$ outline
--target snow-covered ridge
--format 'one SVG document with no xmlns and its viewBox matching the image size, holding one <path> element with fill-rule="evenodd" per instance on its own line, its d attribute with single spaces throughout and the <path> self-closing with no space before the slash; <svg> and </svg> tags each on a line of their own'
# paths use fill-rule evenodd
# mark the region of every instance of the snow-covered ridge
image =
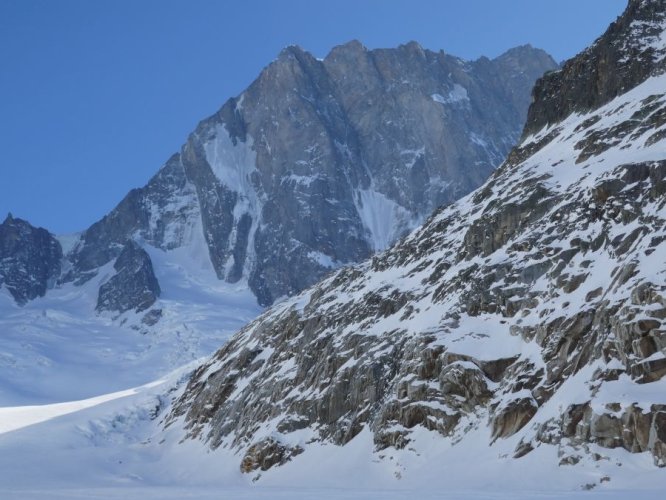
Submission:
<svg viewBox="0 0 666 500">
<path fill-rule="evenodd" d="M 586 114 L 574 113 L 562 122 L 551 126 L 525 138 L 519 146 L 519 150 L 528 150 L 544 141 L 539 150 L 528 159 L 522 168 L 532 179 L 543 179 L 548 189 L 567 192 L 576 181 L 583 186 L 591 187 L 603 173 L 611 171 L 618 165 L 662 160 L 664 156 L 663 137 L 666 133 L 666 122 L 659 118 L 666 108 L 666 76 L 661 75 L 650 78 L 642 84 L 597 110 Z M 566 162 L 554 165 L 563 158 L 574 158 L 574 166 Z"/>
</svg>

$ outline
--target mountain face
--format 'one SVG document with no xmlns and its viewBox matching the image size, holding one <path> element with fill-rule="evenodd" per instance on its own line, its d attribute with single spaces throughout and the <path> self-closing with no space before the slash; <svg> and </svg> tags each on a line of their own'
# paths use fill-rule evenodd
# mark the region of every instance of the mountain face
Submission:
<svg viewBox="0 0 666 500">
<path fill-rule="evenodd" d="M 495 461 L 549 457 L 562 467 L 585 462 L 603 466 L 613 448 L 649 454 L 657 466 L 666 466 L 666 172 L 666 3 L 655 0 L 632 0 L 625 12 L 593 46 L 538 82 L 522 141 L 482 187 L 452 205 L 437 210 L 423 226 L 385 252 L 361 264 L 339 270 L 315 286 L 269 310 L 245 328 L 197 370 L 167 419 L 167 427 L 182 427 L 187 437 L 238 452 L 242 472 L 266 470 L 325 444 L 347 445 L 362 433 L 371 432 L 378 462 L 400 449 L 426 463 L 436 441 L 459 451 L 480 439 Z M 426 445 L 415 437 L 430 432 Z"/>
<path fill-rule="evenodd" d="M 153 305 L 159 296 L 161 291 L 153 269 L 149 255 L 134 240 L 129 240 L 114 263 L 115 274 L 100 287 L 96 310 L 101 311 L 105 310 L 112 311 L 124 312 L 133 309 L 140 313 Z"/>
<path fill-rule="evenodd" d="M 414 42 L 395 49 L 368 50 L 356 41 L 336 48 L 322 61 L 297 47 L 286 48 L 238 98 L 231 99 L 214 115 L 200 123 L 184 145 L 143 188 L 132 190 L 113 211 L 82 233 L 79 242 L 67 253 L 59 283 L 83 284 L 99 273 L 100 268 L 118 257 L 129 240 L 167 251 L 188 247 L 202 232 L 216 276 L 229 283 L 247 283 L 262 306 L 297 292 L 343 264 L 357 262 L 384 248 L 421 222 L 437 206 L 454 201 L 482 183 L 516 143 L 528 108 L 532 83 L 546 71 L 557 67 L 550 55 L 528 46 L 516 48 L 493 60 L 465 61 L 447 54 L 427 51 Z M 140 307 L 140 302 L 123 304 L 117 311 Z"/>
</svg>

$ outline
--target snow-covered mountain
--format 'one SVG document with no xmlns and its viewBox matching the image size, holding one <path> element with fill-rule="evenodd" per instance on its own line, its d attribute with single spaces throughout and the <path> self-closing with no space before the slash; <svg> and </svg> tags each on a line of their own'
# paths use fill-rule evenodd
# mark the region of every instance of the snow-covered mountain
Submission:
<svg viewBox="0 0 666 500">
<path fill-rule="evenodd" d="M 356 41 L 336 48 L 321 62 L 297 47 L 286 48 L 238 98 L 230 99 L 219 112 L 201 123 L 183 146 L 143 188 L 132 190 L 108 215 L 78 235 L 55 236 L 11 214 L 0 226 L 0 405 L 55 402 L 90 397 L 146 383 L 177 367 L 210 353 L 276 298 L 299 291 L 337 266 L 362 260 L 423 219 L 437 203 L 457 198 L 481 183 L 515 143 L 528 107 L 531 86 L 538 76 L 555 65 L 547 53 L 530 47 L 517 47 L 496 59 L 467 62 L 445 54 L 426 51 L 414 43 L 394 49 L 369 51 Z"/>
<path fill-rule="evenodd" d="M 538 82 L 522 141 L 482 187 L 452 205 L 437 210 L 426 223 L 390 249 L 361 264 L 339 270 L 297 296 L 276 305 L 238 333 L 196 372 L 166 419 L 167 432 L 234 456 L 241 471 L 279 483 L 283 468 L 288 478 L 298 471 L 321 475 L 340 460 L 358 465 L 360 453 L 370 468 L 386 468 L 404 479 L 426 477 L 441 484 L 466 484 L 472 471 L 491 482 L 522 478 L 525 484 L 547 484 L 564 478 L 590 488 L 610 482 L 617 487 L 640 477 L 663 483 L 666 460 L 666 259 L 666 4 L 661 0 L 631 0 L 625 12 L 592 46 Z"/>
<path fill-rule="evenodd" d="M 0 243 L 2 276 L 8 293 L 0 295 L 1 318 L 0 379 L 15 391 L 7 399 L 59 403 L 0 409 L 0 496 L 10 498 L 321 498 L 506 498 L 662 498 L 666 455 L 666 174 L 666 4 L 661 0 L 630 0 L 626 12 L 588 49 L 539 81 L 521 141 L 485 184 L 461 200 L 436 210 L 425 223 L 392 247 L 365 262 L 340 269 L 298 295 L 279 302 L 239 332 L 210 359 L 192 363 L 155 382 L 128 389 L 164 374 L 165 367 L 186 362 L 225 338 L 237 326 L 260 312 L 243 276 L 231 284 L 212 259 L 200 196 L 177 155 L 157 174 L 164 191 L 144 189 L 131 193 L 119 208 L 83 236 L 56 239 L 68 259 L 48 258 L 41 267 L 30 264 L 33 255 L 59 257 L 53 239 L 16 218 L 8 218 L 0 234 L 23 235 L 30 243 L 17 254 L 16 245 Z M 122 289 L 139 298 L 160 294 L 151 308 L 120 310 L 106 305 L 125 300 Z M 432 93 L 430 101 L 441 105 L 464 101 L 460 88 Z M 92 241 L 111 241 L 106 258 Z M 91 387 L 115 392 L 89 399 Z M 121 227 L 131 227 L 132 238 L 121 239 Z M 170 199 L 169 189 L 180 189 L 184 197 Z M 23 307 L 16 304 L 18 290 L 28 299 Z M 149 218 L 137 207 L 156 207 Z M 50 381 L 34 384 L 39 371 Z M 56 275 L 62 279 L 42 297 Z M 73 394 L 86 400 L 61 402 Z M 232 164 L 248 165 L 242 154 Z M 245 208 L 255 201 L 238 198 Z M 245 100 L 230 109 L 246 109 Z"/>
<path fill-rule="evenodd" d="M 50 249 L 58 263 L 47 270 L 26 268 L 23 285 L 3 276 L 21 277 L 10 264 L 24 262 L 9 251 L 0 231 L 3 263 L 0 278 L 20 304 L 42 295 L 50 288 L 88 282 L 122 254 L 132 251 L 131 241 L 166 252 L 199 246 L 202 236 L 216 277 L 225 283 L 249 287 L 262 307 L 309 286 L 335 267 L 359 261 L 384 248 L 425 219 L 439 204 L 451 202 L 480 185 L 516 143 L 529 103 L 531 86 L 541 74 L 558 66 L 545 52 L 526 46 L 516 48 L 493 60 L 465 61 L 450 55 L 425 50 L 413 42 L 394 49 L 368 50 L 356 41 L 335 48 L 321 61 L 296 46 L 286 48 L 239 97 L 230 99 L 218 112 L 198 125 L 178 154 L 172 156 L 146 186 L 131 191 L 112 212 L 80 234 L 67 239 L 62 263 L 57 257 L 59 242 Z M 158 298 L 161 285 L 150 278 L 150 251 L 143 257 L 142 274 L 115 269 L 121 276 L 108 286 L 124 287 L 126 301 L 100 299 L 97 309 L 122 313 L 142 308 L 156 321 L 159 305 L 149 311 L 150 299 Z"/>
</svg>

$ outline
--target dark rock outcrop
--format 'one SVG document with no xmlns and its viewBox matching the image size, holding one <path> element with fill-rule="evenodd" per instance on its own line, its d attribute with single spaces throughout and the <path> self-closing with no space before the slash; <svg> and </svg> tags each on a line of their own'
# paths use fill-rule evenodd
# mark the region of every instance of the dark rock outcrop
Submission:
<svg viewBox="0 0 666 500">
<path fill-rule="evenodd" d="M 160 288 L 154 273 L 150 257 L 135 241 L 129 240 L 123 247 L 114 264 L 115 274 L 107 281 L 100 286 L 96 309 L 98 311 L 110 311 L 122 313 L 131 310 L 140 312 L 149 308 L 156 301 L 160 294 Z"/>
<path fill-rule="evenodd" d="M 266 440 L 252 445 L 247 451 L 241 462 L 240 469 L 242 473 L 249 473 L 258 470 L 265 471 L 276 465 L 282 465 L 295 456 L 303 451 L 300 447 L 290 448 L 271 439 Z"/>
<path fill-rule="evenodd" d="M 60 243 L 46 230 L 42 228 L 35 228 L 25 221 L 9 214 L 0 227 L 0 286 L 4 286 L 12 295 L 18 304 L 23 304 L 38 297 L 44 296 L 48 288 L 54 285 L 61 271 L 62 251 Z"/>
</svg>

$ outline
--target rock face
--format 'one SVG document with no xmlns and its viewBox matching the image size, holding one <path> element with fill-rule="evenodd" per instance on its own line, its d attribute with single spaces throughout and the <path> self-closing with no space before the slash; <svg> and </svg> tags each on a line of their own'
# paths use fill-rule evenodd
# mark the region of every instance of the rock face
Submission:
<svg viewBox="0 0 666 500">
<path fill-rule="evenodd" d="M 53 286 L 61 271 L 62 249 L 60 244 L 46 229 L 33 227 L 27 222 L 18 218 L 13 218 L 10 213 L 0 227 L 0 286 L 6 287 L 18 304 L 24 304 L 28 301 L 45 295 L 48 288 Z"/>
<path fill-rule="evenodd" d="M 94 276 L 100 267 L 118 256 L 126 240 L 135 239 L 167 251 L 189 245 L 195 233 L 203 234 L 217 278 L 232 283 L 247 282 L 262 306 L 306 288 L 336 267 L 359 261 L 386 247 L 420 222 L 437 206 L 454 201 L 482 183 L 516 143 L 528 108 L 532 83 L 546 71 L 558 67 L 548 54 L 528 46 L 516 48 L 493 60 L 465 61 L 447 54 L 428 51 L 413 42 L 395 49 L 368 50 L 356 41 L 335 48 L 321 61 L 298 47 L 286 47 L 243 94 L 229 101 L 214 115 L 200 123 L 184 145 L 145 187 L 131 191 L 111 213 L 82 233 L 80 244 L 67 255 L 67 271 L 59 281 L 82 283 Z"/>
<path fill-rule="evenodd" d="M 114 264 L 115 274 L 107 281 L 100 286 L 96 311 L 112 311 L 122 313 L 130 310 L 143 311 L 150 307 L 156 301 L 160 294 L 160 288 L 154 273 L 152 264 L 149 255 L 135 242 L 131 239 L 124 246 Z"/>
<path fill-rule="evenodd" d="M 566 62 L 560 72 L 549 74 L 540 80 L 533 93 L 535 102 L 530 109 L 525 134 L 536 132 L 545 125 L 557 123 L 573 112 L 587 112 L 604 104 L 643 81 L 649 76 L 666 68 L 666 44 L 663 39 L 662 27 L 666 17 L 662 0 L 630 0 L 625 14 L 612 23 L 605 34 L 590 47 L 573 59 Z"/>
<path fill-rule="evenodd" d="M 245 454 L 244 472 L 278 464 L 322 441 L 343 446 L 365 429 L 371 431 L 377 449 L 407 447 L 417 427 L 463 447 L 468 434 L 490 435 L 489 444 L 510 438 L 516 442 L 514 457 L 528 457 L 537 446 L 556 446 L 561 465 L 574 464 L 584 455 L 603 459 L 603 448 L 622 447 L 632 452 L 649 452 L 658 466 L 665 465 L 666 337 L 666 76 L 656 54 L 666 36 L 665 3 L 633 0 L 621 19 L 589 49 L 540 82 L 523 141 L 483 186 L 460 201 L 436 211 L 424 225 L 389 250 L 361 264 L 339 270 L 305 292 L 270 309 L 245 328 L 194 373 L 187 389 L 174 405 L 166 424 L 183 426 L 188 437 L 205 440 L 212 448 L 229 447 Z M 599 88 L 599 96 L 589 100 L 587 83 L 602 77 L 588 59 L 602 47 L 613 47 L 605 53 L 604 68 L 619 68 L 629 57 L 655 61 L 650 72 L 617 74 L 613 92 Z M 651 35 L 640 46 L 626 26 L 639 26 Z M 653 25 L 646 27 L 643 13 L 649 11 Z M 572 82 L 573 67 L 582 73 Z M 571 105 L 562 112 L 560 101 Z"/>
</svg>

